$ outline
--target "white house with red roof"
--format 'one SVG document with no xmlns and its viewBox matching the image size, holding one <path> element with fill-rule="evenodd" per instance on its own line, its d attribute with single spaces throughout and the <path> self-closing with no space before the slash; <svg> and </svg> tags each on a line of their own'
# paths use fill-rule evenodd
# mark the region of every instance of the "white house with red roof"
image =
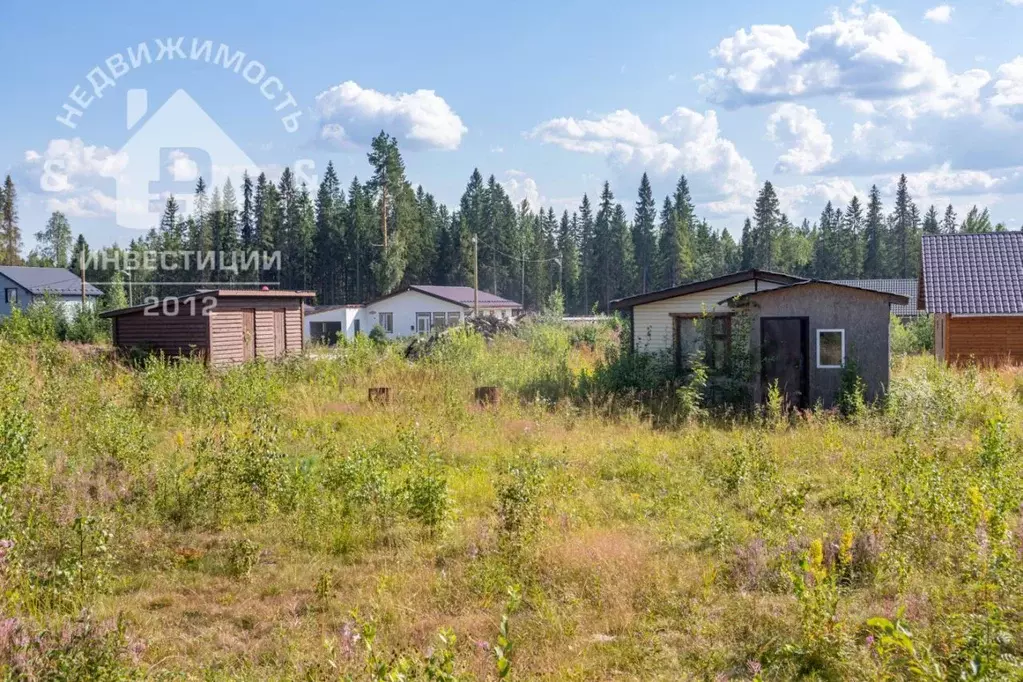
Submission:
<svg viewBox="0 0 1023 682">
<path fill-rule="evenodd" d="M 460 324 L 474 313 L 474 306 L 478 304 L 480 316 L 490 316 L 502 319 L 513 320 L 523 312 L 521 304 L 484 291 L 475 291 L 471 286 L 412 285 L 364 305 L 322 306 L 306 312 L 306 338 L 332 344 L 341 334 L 350 339 L 360 333 L 368 333 L 379 324 L 390 339 L 426 334 Z"/>
</svg>

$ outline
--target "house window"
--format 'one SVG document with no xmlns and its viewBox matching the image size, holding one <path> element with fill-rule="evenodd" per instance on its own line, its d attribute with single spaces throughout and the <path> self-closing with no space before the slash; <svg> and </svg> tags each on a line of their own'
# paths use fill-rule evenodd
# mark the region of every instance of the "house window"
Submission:
<svg viewBox="0 0 1023 682">
<path fill-rule="evenodd" d="M 461 314 L 457 312 L 451 312 L 447 314 L 447 323 L 448 327 L 456 326 L 460 323 L 461 319 Z"/>
<path fill-rule="evenodd" d="M 841 329 L 822 329 L 817 331 L 817 369 L 832 369 L 841 368 L 845 361 L 845 331 Z"/>
<path fill-rule="evenodd" d="M 433 313 L 432 323 L 433 329 L 440 330 L 444 330 L 447 326 L 447 318 L 446 313 L 442 312 Z"/>
<path fill-rule="evenodd" d="M 359 335 L 361 332 L 361 322 L 359 319 L 355 319 L 354 322 L 354 335 Z"/>
<path fill-rule="evenodd" d="M 731 345 L 731 315 L 676 315 L 675 320 L 675 357 L 678 367 L 688 366 L 697 354 L 702 354 L 702 361 L 708 369 L 716 372 L 725 371 L 727 368 Z"/>
<path fill-rule="evenodd" d="M 708 333 L 706 347 L 706 356 L 705 361 L 708 367 L 716 371 L 722 371 L 726 369 L 731 341 L 731 317 L 722 315 L 712 317 L 707 321 Z"/>
<path fill-rule="evenodd" d="M 431 328 L 431 313 L 416 313 L 416 330 L 418 334 L 426 334 L 430 332 Z"/>
<path fill-rule="evenodd" d="M 383 312 L 379 314 L 379 323 L 386 333 L 393 333 L 393 312 L 382 313 Z"/>
<path fill-rule="evenodd" d="M 7 304 L 12 305 L 16 305 L 18 302 L 18 290 L 15 288 L 5 288 L 5 300 Z"/>
</svg>

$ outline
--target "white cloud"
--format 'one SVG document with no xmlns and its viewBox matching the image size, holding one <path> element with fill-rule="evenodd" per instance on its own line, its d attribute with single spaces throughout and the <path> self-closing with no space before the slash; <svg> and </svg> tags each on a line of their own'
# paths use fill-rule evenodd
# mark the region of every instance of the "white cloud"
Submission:
<svg viewBox="0 0 1023 682">
<path fill-rule="evenodd" d="M 124 211 L 143 216 L 148 214 L 148 207 L 139 203 L 120 200 L 106 194 L 98 189 L 91 189 L 71 194 L 49 196 L 46 200 L 47 211 L 59 211 L 71 218 L 80 217 L 85 217 L 89 218 L 111 216 Z"/>
<path fill-rule="evenodd" d="M 512 169 L 505 172 L 505 178 L 502 184 L 512 203 L 517 207 L 523 199 L 527 201 L 529 205 L 534 211 L 546 203 L 539 191 L 536 181 L 524 172 Z"/>
<path fill-rule="evenodd" d="M 648 124 L 628 110 L 620 110 L 595 119 L 556 118 L 537 125 L 525 136 L 572 151 L 606 156 L 614 164 L 646 170 L 658 175 L 685 173 L 694 185 L 694 190 L 719 198 L 738 197 L 749 198 L 756 193 L 756 175 L 750 162 L 739 154 L 733 142 L 722 137 L 715 111 L 702 113 L 680 107 L 652 124 Z"/>
<path fill-rule="evenodd" d="M 998 79 L 994 85 L 995 94 L 991 99 L 991 105 L 998 107 L 1016 107 L 1023 106 L 1023 55 L 1008 63 L 1001 65 L 998 69 Z M 1023 6 L 1023 0 L 1019 3 Z"/>
<path fill-rule="evenodd" d="M 993 191 L 1005 182 L 1003 177 L 996 177 L 984 171 L 968 170 L 952 170 L 951 165 L 947 163 L 937 168 L 907 175 L 907 184 L 912 197 L 922 197 L 981 194 Z M 886 190 L 893 194 L 897 183 L 897 179 L 891 179 Z"/>
<path fill-rule="evenodd" d="M 859 196 L 862 201 L 866 193 L 859 191 L 850 180 L 834 178 L 808 184 L 797 184 L 784 187 L 776 186 L 776 191 L 781 209 L 794 223 L 804 218 L 813 221 L 829 200 L 837 208 L 845 208 L 854 196 Z"/>
<path fill-rule="evenodd" d="M 936 23 L 940 23 L 945 24 L 950 22 L 954 9 L 951 5 L 943 4 L 930 9 L 925 12 L 924 18 L 929 21 Z"/>
<path fill-rule="evenodd" d="M 432 90 L 421 89 L 411 93 L 388 94 L 361 87 L 353 81 L 347 81 L 319 94 L 316 99 L 315 110 L 320 125 L 319 140 L 336 145 L 347 143 L 365 144 L 382 129 L 395 136 L 399 141 L 413 148 L 450 150 L 457 149 L 468 130 L 446 101 Z"/>
<path fill-rule="evenodd" d="M 47 192 L 67 192 L 77 189 L 82 180 L 104 177 L 114 177 L 126 168 L 128 161 L 127 155 L 107 147 L 88 145 L 79 138 L 72 139 L 53 139 L 48 142 L 46 149 L 41 152 L 33 150 L 25 151 L 24 158 L 26 169 L 33 178 L 39 181 L 40 189 Z"/>
<path fill-rule="evenodd" d="M 948 114 L 976 108 L 980 90 L 990 78 L 986 71 L 974 70 L 954 75 L 927 43 L 904 30 L 895 17 L 876 9 L 867 14 L 862 12 L 834 13 L 830 23 L 813 28 L 802 40 L 791 26 L 757 25 L 722 40 L 711 53 L 720 66 L 702 77 L 701 91 L 713 101 L 731 108 L 829 95 L 874 102 L 893 99 L 904 115 L 913 116 L 929 112 Z"/>
<path fill-rule="evenodd" d="M 779 158 L 775 168 L 777 173 L 789 173 L 810 174 L 820 169 L 832 161 L 833 147 L 833 140 L 816 110 L 792 103 L 783 103 L 772 113 L 767 122 L 768 139 L 789 147 Z"/>
</svg>

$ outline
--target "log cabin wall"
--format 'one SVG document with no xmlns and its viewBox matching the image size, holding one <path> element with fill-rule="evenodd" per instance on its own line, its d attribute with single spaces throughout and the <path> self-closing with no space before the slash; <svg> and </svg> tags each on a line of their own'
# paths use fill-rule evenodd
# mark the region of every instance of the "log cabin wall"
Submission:
<svg viewBox="0 0 1023 682">
<path fill-rule="evenodd" d="M 946 361 L 955 364 L 975 363 L 986 366 L 1023 363 L 1023 316 L 998 316 L 974 317 L 949 315 L 946 320 L 945 339 Z"/>
</svg>

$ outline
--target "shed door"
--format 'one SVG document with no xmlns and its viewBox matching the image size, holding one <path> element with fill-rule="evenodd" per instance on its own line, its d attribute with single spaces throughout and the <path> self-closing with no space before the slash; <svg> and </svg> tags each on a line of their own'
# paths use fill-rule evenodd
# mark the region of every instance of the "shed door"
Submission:
<svg viewBox="0 0 1023 682">
<path fill-rule="evenodd" d="M 274 357 L 282 357 L 285 353 L 286 344 L 285 327 L 285 309 L 273 309 L 274 325 Z"/>
<path fill-rule="evenodd" d="M 255 309 L 242 309 L 243 329 L 243 360 L 248 361 L 253 360 L 256 356 L 255 317 Z"/>
<path fill-rule="evenodd" d="M 807 407 L 809 392 L 808 331 L 808 318 L 761 318 L 761 329 L 762 389 L 765 400 L 769 388 L 776 380 L 789 405 Z"/>
</svg>

